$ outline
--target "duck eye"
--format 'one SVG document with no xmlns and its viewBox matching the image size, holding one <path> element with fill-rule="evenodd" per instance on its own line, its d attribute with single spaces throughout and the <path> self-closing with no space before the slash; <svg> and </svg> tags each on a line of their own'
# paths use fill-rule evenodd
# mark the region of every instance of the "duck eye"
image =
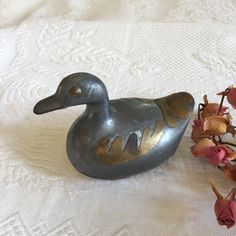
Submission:
<svg viewBox="0 0 236 236">
<path fill-rule="evenodd" d="M 69 93 L 71 96 L 75 96 L 76 97 L 80 96 L 82 91 L 81 88 L 77 87 L 73 87 L 69 89 Z"/>
</svg>

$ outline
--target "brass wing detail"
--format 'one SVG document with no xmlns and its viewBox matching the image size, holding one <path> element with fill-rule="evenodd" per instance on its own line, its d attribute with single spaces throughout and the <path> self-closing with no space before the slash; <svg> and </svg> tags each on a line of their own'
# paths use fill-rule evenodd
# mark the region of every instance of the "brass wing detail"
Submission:
<svg viewBox="0 0 236 236">
<path fill-rule="evenodd" d="M 154 101 L 160 108 L 162 112 L 164 119 L 166 123 L 169 127 L 173 128 L 177 126 L 178 119 L 182 119 L 183 120 L 188 118 L 190 114 L 189 104 L 192 102 L 192 98 L 187 94 L 174 94 L 163 98 L 154 100 Z"/>
<path fill-rule="evenodd" d="M 114 141 L 110 144 L 110 140 L 109 138 L 105 138 L 100 141 L 97 150 L 97 155 L 101 162 L 108 165 L 121 164 L 123 164 L 127 162 L 132 160 L 136 160 L 142 157 L 155 147 L 164 133 L 164 122 L 162 121 L 157 121 L 154 128 L 153 132 L 150 128 L 144 128 L 141 138 L 141 142 L 139 146 L 139 147 L 134 148 L 130 148 L 127 146 L 129 143 L 128 141 L 123 151 L 122 146 L 122 139 L 120 136 L 116 137 Z M 111 145 L 109 149 L 110 150 L 107 150 L 107 146 Z"/>
</svg>

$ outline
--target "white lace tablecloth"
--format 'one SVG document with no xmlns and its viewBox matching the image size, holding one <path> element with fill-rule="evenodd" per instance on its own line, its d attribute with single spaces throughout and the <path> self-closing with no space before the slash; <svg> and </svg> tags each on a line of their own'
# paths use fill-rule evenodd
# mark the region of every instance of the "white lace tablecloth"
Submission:
<svg viewBox="0 0 236 236">
<path fill-rule="evenodd" d="M 71 124 L 85 107 L 75 107 L 39 116 L 34 115 L 32 111 L 34 104 L 39 100 L 53 93 L 61 79 L 68 74 L 81 71 L 93 73 L 103 80 L 108 88 L 110 98 L 127 97 L 160 97 L 176 91 L 188 91 L 194 95 L 196 103 L 200 102 L 204 93 L 208 93 L 211 100 L 216 99 L 215 93 L 236 82 L 236 4 L 235 0 L 94 0 L 54 0 L 46 1 L 40 0 L 26 1 L 0 0 L 0 235 L 17 236 L 35 235 L 66 236 L 83 235 L 120 236 L 139 235 L 198 236 L 236 235 L 236 226 L 228 230 L 224 227 L 218 226 L 213 210 L 215 197 L 210 188 L 208 178 L 213 177 L 221 192 L 226 194 L 235 184 L 227 180 L 221 172 L 204 161 L 192 157 L 190 150 L 189 128 L 174 156 L 152 171 L 125 179 L 110 181 L 98 180 L 86 177 L 74 170 L 66 156 L 65 147 L 66 134 Z"/>
</svg>

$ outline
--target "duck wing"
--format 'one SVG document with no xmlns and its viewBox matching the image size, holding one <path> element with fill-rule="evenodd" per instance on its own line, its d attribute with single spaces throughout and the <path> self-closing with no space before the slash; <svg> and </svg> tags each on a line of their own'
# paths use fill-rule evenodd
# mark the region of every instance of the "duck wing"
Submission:
<svg viewBox="0 0 236 236">
<path fill-rule="evenodd" d="M 193 109 L 194 101 L 191 95 L 187 93 L 177 93 L 169 96 L 154 100 L 148 99 L 132 98 L 113 100 L 112 105 L 113 112 L 117 115 L 116 118 L 120 123 L 116 124 L 121 128 L 111 135 L 112 136 L 102 138 L 99 143 L 96 153 L 101 162 L 108 165 L 119 164 L 123 164 L 133 160 L 136 160 L 143 157 L 152 150 L 156 148 L 158 144 L 167 130 L 176 127 L 180 120 L 184 121 L 184 120 L 188 121 Z"/>
<path fill-rule="evenodd" d="M 101 162 L 105 164 L 111 165 L 118 164 L 122 164 L 126 163 L 130 161 L 139 159 L 144 156 L 156 146 L 164 134 L 164 121 L 160 121 L 155 124 L 154 132 L 148 128 L 144 128 L 144 129 L 141 135 L 141 141 L 138 145 L 138 138 L 135 132 L 129 135 L 124 149 L 122 143 L 123 141 L 121 136 L 117 136 L 114 141 L 110 144 L 110 139 L 108 138 L 103 139 L 99 144 L 97 151 L 97 155 Z"/>
</svg>

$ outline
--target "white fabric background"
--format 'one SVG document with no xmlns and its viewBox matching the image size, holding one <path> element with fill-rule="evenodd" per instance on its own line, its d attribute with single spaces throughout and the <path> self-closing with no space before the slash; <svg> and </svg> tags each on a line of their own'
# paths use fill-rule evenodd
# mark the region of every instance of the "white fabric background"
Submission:
<svg viewBox="0 0 236 236">
<path fill-rule="evenodd" d="M 95 74 L 103 80 L 108 88 L 110 98 L 127 97 L 159 97 L 177 91 L 188 91 L 194 95 L 196 103 L 200 102 L 204 93 L 209 94 L 210 99 L 216 100 L 215 93 L 236 82 L 236 2 L 232 0 L 108 0 L 55 0 L 45 1 L 36 0 L 26 1 L 0 0 L 0 231 L 0 235 L 18 236 L 33 235 L 63 236 L 86 235 L 118 236 L 133 235 L 192 235 L 236 235 L 236 227 L 229 229 L 217 225 L 213 210 L 215 197 L 210 188 L 208 178 L 213 177 L 223 195 L 227 193 L 235 184 L 225 178 L 221 172 L 203 160 L 193 158 L 190 152 L 191 141 L 189 137 L 190 127 L 187 132 L 174 156 L 152 171 L 125 179 L 112 181 L 97 180 L 83 176 L 73 169 L 65 153 L 65 141 L 67 132 L 72 122 L 82 111 L 84 107 L 75 107 L 41 116 L 37 116 L 32 113 L 32 108 L 37 101 L 53 93 L 62 78 L 72 72 L 86 71 Z"/>
</svg>

